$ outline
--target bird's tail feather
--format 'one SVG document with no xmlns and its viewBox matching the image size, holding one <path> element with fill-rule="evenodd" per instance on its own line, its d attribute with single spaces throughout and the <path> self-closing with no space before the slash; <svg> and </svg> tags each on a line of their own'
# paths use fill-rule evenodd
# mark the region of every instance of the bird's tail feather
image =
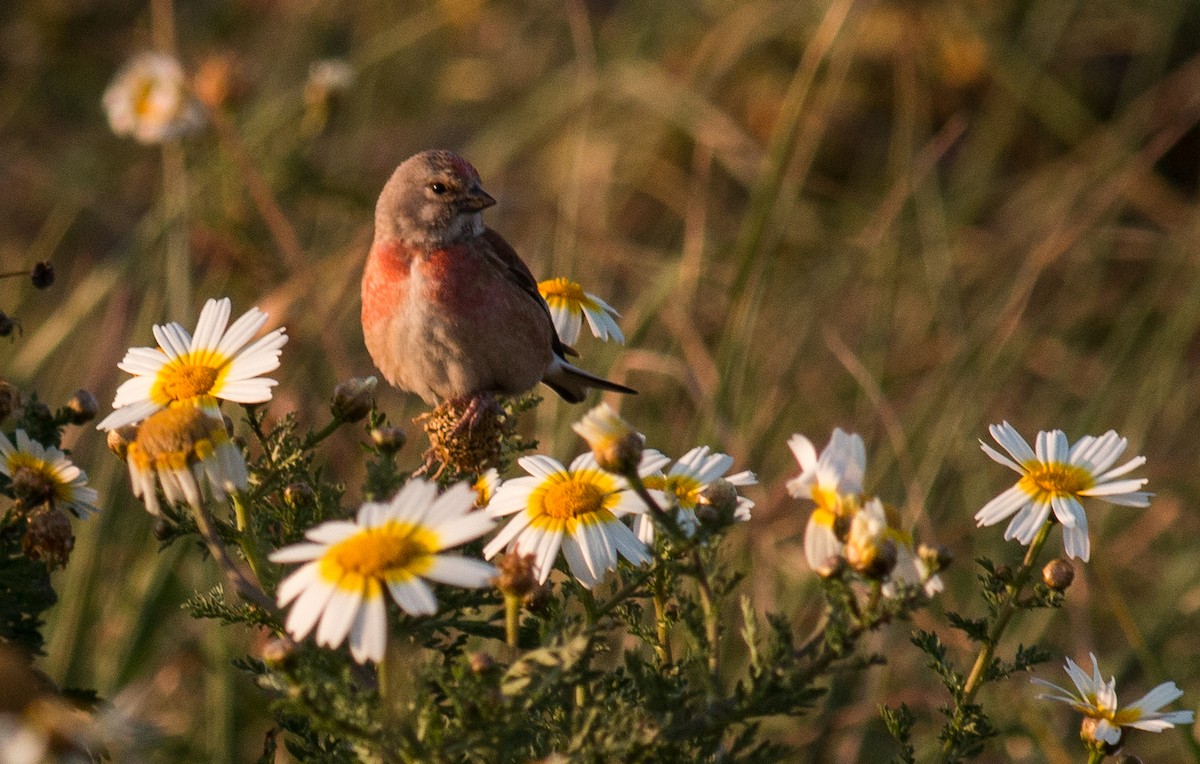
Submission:
<svg viewBox="0 0 1200 764">
<path fill-rule="evenodd" d="M 570 403 L 578 403 L 584 401 L 589 387 L 627 394 L 637 394 L 636 390 L 621 384 L 600 377 L 577 367 L 560 357 L 556 359 L 543 381 L 562 398 Z"/>
</svg>

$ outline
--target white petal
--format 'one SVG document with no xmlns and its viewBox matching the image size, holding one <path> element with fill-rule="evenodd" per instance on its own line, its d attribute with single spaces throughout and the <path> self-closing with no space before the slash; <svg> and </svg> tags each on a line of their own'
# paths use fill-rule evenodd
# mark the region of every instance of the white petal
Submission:
<svg viewBox="0 0 1200 764">
<path fill-rule="evenodd" d="M 436 525 L 439 546 L 437 551 L 448 549 L 477 538 L 489 532 L 496 524 L 496 519 L 483 511 L 475 511 Z"/>
<path fill-rule="evenodd" d="M 277 604 L 281 607 L 285 607 L 303 591 L 316 582 L 319 575 L 318 563 L 312 562 L 297 569 L 282 581 L 276 590 Z M 278 561 L 275 556 L 278 552 L 269 557 L 274 561 Z"/>
<path fill-rule="evenodd" d="M 342 643 L 354 622 L 355 617 L 364 597 L 364 591 L 349 591 L 339 585 L 326 606 L 317 630 L 316 641 L 318 645 L 336 647 Z"/>
<path fill-rule="evenodd" d="M 428 579 L 437 582 L 467 588 L 478 588 L 488 586 L 491 580 L 498 575 L 497 568 L 482 561 L 455 555 L 435 555 L 432 567 L 422 575 Z"/>
<path fill-rule="evenodd" d="M 431 615 L 437 612 L 437 604 L 436 599 L 427 584 L 417 577 L 412 577 L 402 582 L 388 582 L 387 586 L 393 598 L 401 608 L 411 615 Z"/>
<path fill-rule="evenodd" d="M 334 593 L 336 587 L 323 579 L 317 579 L 307 588 L 303 592 L 292 606 L 285 627 L 295 640 L 299 641 L 304 639 L 316 624 L 324 608 Z"/>
<path fill-rule="evenodd" d="M 379 663 L 384 658 L 388 633 L 387 629 L 385 604 L 382 597 L 373 597 L 366 600 L 359 610 L 350 634 L 350 645 L 353 658 L 360 663 L 370 660 Z"/>
<path fill-rule="evenodd" d="M 305 562 L 317 559 L 323 554 L 328 547 L 324 544 L 312 543 L 298 543 L 276 550 L 268 555 L 269 560 L 276 563 L 290 563 Z"/>
<path fill-rule="evenodd" d="M 1027 442 L 1006 420 L 1005 421 L 999 424 L 990 426 L 989 431 L 992 436 L 1013 458 L 1019 465 L 1039 459 Z"/>
<path fill-rule="evenodd" d="M 975 514 L 974 518 L 979 526 L 987 526 L 995 524 L 1008 517 L 1030 502 L 1032 498 L 1018 484 L 1011 487 L 1001 494 L 990 501 Z"/>
</svg>

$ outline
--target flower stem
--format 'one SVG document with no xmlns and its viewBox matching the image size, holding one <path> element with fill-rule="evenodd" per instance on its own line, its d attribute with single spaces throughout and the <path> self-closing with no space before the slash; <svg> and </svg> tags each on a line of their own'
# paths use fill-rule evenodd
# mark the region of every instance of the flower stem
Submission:
<svg viewBox="0 0 1200 764">
<path fill-rule="evenodd" d="M 578 588 L 580 602 L 581 602 L 585 612 L 588 625 L 593 626 L 598 622 L 600 615 L 597 609 L 595 597 L 590 590 L 580 585 Z"/>
<path fill-rule="evenodd" d="M 508 646 L 514 649 L 518 647 L 518 638 L 519 618 L 521 601 L 518 596 L 506 592 L 504 595 L 505 605 L 505 622 L 506 642 Z"/>
<path fill-rule="evenodd" d="M 265 593 L 252 572 L 248 574 L 240 563 L 231 556 L 224 545 L 206 508 L 201 504 L 192 505 L 193 515 L 198 530 L 214 559 L 225 574 L 230 584 L 244 600 L 269 610 L 274 610 L 274 603 Z"/>
<path fill-rule="evenodd" d="M 343 424 L 345 423 L 343 419 L 334 418 L 321 429 L 315 433 L 310 433 L 302 445 L 301 450 L 309 450 L 327 438 Z"/>
<path fill-rule="evenodd" d="M 655 613 L 656 635 L 655 653 L 661 667 L 674 662 L 669 638 L 669 624 L 666 612 L 666 602 L 665 581 L 662 572 L 656 569 L 654 575 L 653 602 Z"/>
<path fill-rule="evenodd" d="M 707 662 L 712 690 L 715 691 L 719 681 L 719 648 L 720 642 L 719 625 L 712 590 L 699 550 L 693 547 L 691 551 L 692 573 L 696 580 L 705 626 L 705 636 L 707 644 Z"/>
<path fill-rule="evenodd" d="M 239 532 L 238 542 L 254 575 L 262 582 L 264 576 L 264 572 L 268 570 L 265 559 L 260 548 L 253 524 L 249 521 L 249 513 L 242 495 L 235 491 L 230 496 L 234 508 L 236 527 Z"/>
<path fill-rule="evenodd" d="M 1011 583 L 1006 587 L 1004 601 L 997 609 L 995 618 L 968 677 L 956 702 L 950 724 L 956 726 L 962 723 L 962 710 L 972 703 L 980 687 L 988 681 L 987 675 L 992 663 L 995 652 L 1001 638 L 1012 617 L 1018 609 L 1017 603 L 1035 566 L 1042 547 L 1045 543 L 1055 522 L 1052 516 L 1046 520 L 1030 544 L 1022 562 Z M 953 739 L 947 739 L 939 761 L 947 762 L 953 748 Z"/>
<path fill-rule="evenodd" d="M 1093 749 L 1089 751 L 1088 764 L 1100 764 L 1106 756 L 1103 753 L 1097 750 Z"/>
</svg>

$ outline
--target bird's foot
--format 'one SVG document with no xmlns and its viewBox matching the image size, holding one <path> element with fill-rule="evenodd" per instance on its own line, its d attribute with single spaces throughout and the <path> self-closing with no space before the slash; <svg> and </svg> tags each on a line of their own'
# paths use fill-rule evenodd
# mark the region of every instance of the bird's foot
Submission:
<svg viewBox="0 0 1200 764">
<path fill-rule="evenodd" d="M 490 393 L 480 393 L 464 399 L 456 399 L 453 403 L 456 409 L 463 403 L 467 403 L 452 434 L 456 436 L 475 431 L 480 423 L 489 418 L 496 419 L 503 413 L 495 396 Z"/>
</svg>

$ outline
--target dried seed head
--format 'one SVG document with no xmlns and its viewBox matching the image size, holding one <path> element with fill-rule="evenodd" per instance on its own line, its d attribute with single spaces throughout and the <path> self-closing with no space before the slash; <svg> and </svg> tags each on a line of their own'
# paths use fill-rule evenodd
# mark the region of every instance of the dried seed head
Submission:
<svg viewBox="0 0 1200 764">
<path fill-rule="evenodd" d="M 520 597 L 524 597 L 534 591 L 538 586 L 534 565 L 535 554 L 521 555 L 514 553 L 507 553 L 497 561 L 498 574 L 492 581 L 503 594 Z"/>
<path fill-rule="evenodd" d="M 430 446 L 425 458 L 446 465 L 457 473 L 477 475 L 500 463 L 503 455 L 504 441 L 516 438 L 516 419 L 507 415 L 494 399 L 477 399 L 470 423 L 463 420 L 473 405 L 469 402 L 444 401 L 430 412 L 416 418 L 429 438 Z"/>
<path fill-rule="evenodd" d="M 22 539 L 22 552 L 29 559 L 42 561 L 51 569 L 65 566 L 74 545 L 74 537 L 69 519 L 65 513 L 54 508 L 49 502 L 36 507 L 27 514 L 25 535 Z"/>
</svg>

